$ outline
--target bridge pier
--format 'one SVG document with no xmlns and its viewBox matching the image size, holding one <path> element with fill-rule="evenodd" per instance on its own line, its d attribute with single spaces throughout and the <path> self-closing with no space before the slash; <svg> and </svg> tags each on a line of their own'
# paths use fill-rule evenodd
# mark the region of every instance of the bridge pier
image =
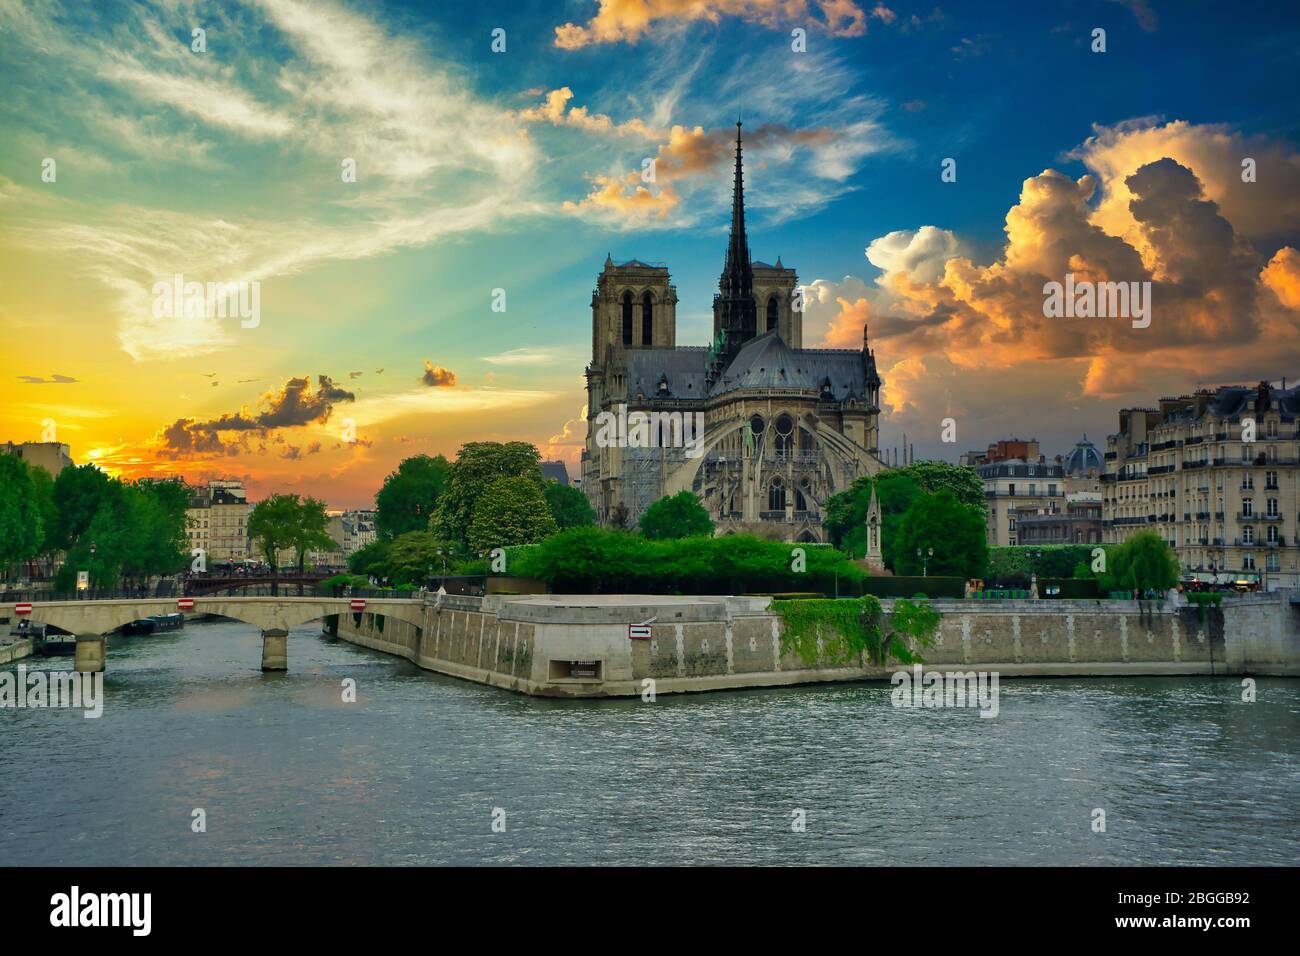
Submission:
<svg viewBox="0 0 1300 956">
<path fill-rule="evenodd" d="M 77 634 L 74 661 L 74 671 L 84 673 L 96 673 L 105 671 L 107 644 L 107 636 L 102 634 Z"/>
<path fill-rule="evenodd" d="M 262 662 L 261 668 L 264 672 L 273 671 L 287 671 L 287 631 L 282 629 L 267 629 L 262 632 L 263 639 Z"/>
</svg>

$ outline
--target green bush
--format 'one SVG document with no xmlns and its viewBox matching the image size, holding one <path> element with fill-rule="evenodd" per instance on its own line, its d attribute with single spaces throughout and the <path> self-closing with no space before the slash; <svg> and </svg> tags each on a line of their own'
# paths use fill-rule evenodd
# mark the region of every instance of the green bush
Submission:
<svg viewBox="0 0 1300 956">
<path fill-rule="evenodd" d="M 1050 578 L 1038 577 L 1038 587 L 1040 597 L 1046 599 L 1099 599 L 1103 596 L 1095 578 Z M 1050 587 L 1059 587 L 1059 594 L 1048 594 Z"/>
<path fill-rule="evenodd" d="M 907 597 L 920 596 L 933 598 L 938 597 L 963 598 L 965 593 L 965 579 L 959 577 L 941 576 L 881 576 L 866 578 L 862 583 L 863 593 L 883 597 Z"/>
<path fill-rule="evenodd" d="M 987 580 L 1001 584 L 1028 582 L 1032 571 L 1041 579 L 1045 577 L 1056 579 L 1079 577 L 1079 565 L 1083 566 L 1084 573 L 1091 575 L 1092 550 L 1099 545 L 1068 545 L 1011 546 L 989 548 L 988 568 L 984 576 Z M 1031 561 L 1029 554 L 1031 552 L 1041 552 L 1041 556 Z"/>
<path fill-rule="evenodd" d="M 507 573 L 544 580 L 554 593 L 610 593 L 729 594 L 819 591 L 824 594 L 860 595 L 865 572 L 832 547 L 766 541 L 750 535 L 653 540 L 613 529 L 582 527 L 561 532 L 527 549 L 508 549 Z M 805 570 L 793 571 L 796 547 L 804 551 Z"/>
</svg>

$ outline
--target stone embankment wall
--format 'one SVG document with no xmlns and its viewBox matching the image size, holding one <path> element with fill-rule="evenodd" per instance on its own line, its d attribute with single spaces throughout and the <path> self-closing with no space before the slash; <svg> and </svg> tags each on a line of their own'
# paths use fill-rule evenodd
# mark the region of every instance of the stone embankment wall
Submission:
<svg viewBox="0 0 1300 956">
<path fill-rule="evenodd" d="M 782 622 L 761 597 L 709 597 L 490 595 L 485 598 L 447 597 L 441 605 L 426 604 L 423 627 L 364 612 L 327 620 L 327 631 L 353 643 L 402 656 L 427 669 L 521 692 L 557 696 L 639 696 L 652 678 L 656 694 L 886 677 L 896 668 L 808 663 L 792 650 L 782 651 Z M 1022 601 L 981 604 L 965 601 L 935 601 L 942 618 L 934 646 L 923 651 L 927 666 L 942 670 L 996 670 L 1003 676 L 1056 676 L 1197 674 L 1257 674 L 1300 675 L 1300 611 L 1284 592 L 1229 600 L 1223 609 L 1174 606 L 1168 602 Z M 650 622 L 649 640 L 629 640 L 628 625 Z"/>
</svg>

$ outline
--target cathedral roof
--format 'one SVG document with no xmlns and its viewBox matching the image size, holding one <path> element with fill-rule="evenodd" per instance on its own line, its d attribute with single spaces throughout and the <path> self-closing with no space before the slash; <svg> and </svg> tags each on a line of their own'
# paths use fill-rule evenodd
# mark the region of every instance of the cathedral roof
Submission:
<svg viewBox="0 0 1300 956">
<path fill-rule="evenodd" d="M 710 386 L 706 377 L 708 351 L 701 347 L 647 348 L 629 350 L 626 354 L 628 387 L 627 398 L 634 401 L 638 393 L 650 400 L 659 393 L 659 381 L 666 378 L 670 397 L 676 400 L 700 399 L 740 389 L 763 388 L 820 391 L 828 379 L 835 401 L 843 401 L 850 397 L 864 399 L 868 390 L 861 352 L 847 350 L 821 349 L 792 349 L 772 330 L 746 342 L 720 377 Z"/>
<path fill-rule="evenodd" d="M 733 390 L 755 388 L 820 390 L 828 378 L 835 400 L 842 401 L 851 396 L 861 399 L 867 392 L 861 352 L 846 350 L 818 349 L 791 349 L 774 329 L 745 342 L 723 373 L 714 383 L 710 395 Z"/>
<path fill-rule="evenodd" d="M 708 391 L 706 380 L 707 349 L 703 347 L 676 347 L 672 348 L 645 348 L 629 350 L 626 355 L 628 374 L 628 399 L 634 399 L 639 392 L 649 399 L 657 395 L 660 378 L 667 377 L 671 396 L 675 399 L 705 398 Z"/>
</svg>

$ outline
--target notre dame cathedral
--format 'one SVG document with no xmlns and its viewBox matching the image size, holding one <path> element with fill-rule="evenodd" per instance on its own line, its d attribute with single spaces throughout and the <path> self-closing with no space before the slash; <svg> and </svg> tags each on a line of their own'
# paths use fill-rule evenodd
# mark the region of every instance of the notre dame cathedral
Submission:
<svg viewBox="0 0 1300 956">
<path fill-rule="evenodd" d="M 802 301 L 795 270 L 751 260 L 745 227 L 741 136 L 738 122 L 730 233 L 725 262 L 714 301 L 714 341 L 708 346 L 678 346 L 676 339 L 676 292 L 667 267 L 634 260 L 617 264 L 607 257 L 592 298 L 592 359 L 587 371 L 588 433 L 581 466 L 583 488 L 603 524 L 634 525 L 647 507 L 662 496 L 694 490 L 721 533 L 744 531 L 783 541 L 825 542 L 822 517 L 827 498 L 863 474 L 874 474 L 884 467 L 878 456 L 879 377 L 864 325 L 862 351 L 802 348 Z M 597 420 L 638 414 L 648 417 L 689 416 L 703 426 L 694 448 L 677 447 L 671 439 L 647 444 L 608 439 L 609 429 L 597 429 Z"/>
</svg>

